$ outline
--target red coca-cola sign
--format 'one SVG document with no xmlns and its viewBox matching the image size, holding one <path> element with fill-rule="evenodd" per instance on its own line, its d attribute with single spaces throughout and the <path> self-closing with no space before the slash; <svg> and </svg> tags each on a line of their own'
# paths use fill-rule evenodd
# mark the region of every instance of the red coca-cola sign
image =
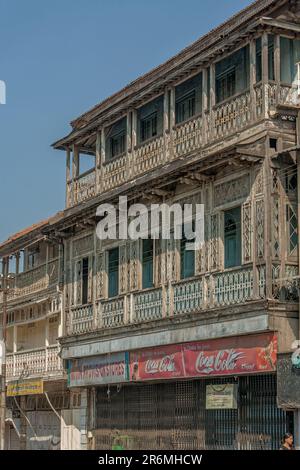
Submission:
<svg viewBox="0 0 300 470">
<path fill-rule="evenodd" d="M 277 337 L 272 333 L 218 339 L 214 340 L 179 344 L 146 349 L 130 353 L 130 380 L 149 380 L 175 378 L 202 377 L 247 374 L 274 371 L 276 367 L 277 349 Z"/>
</svg>

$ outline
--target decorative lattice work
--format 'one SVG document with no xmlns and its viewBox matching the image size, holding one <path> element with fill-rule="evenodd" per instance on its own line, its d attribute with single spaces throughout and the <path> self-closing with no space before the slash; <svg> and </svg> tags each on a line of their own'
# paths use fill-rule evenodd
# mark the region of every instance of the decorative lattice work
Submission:
<svg viewBox="0 0 300 470">
<path fill-rule="evenodd" d="M 73 240 L 73 257 L 78 257 L 83 255 L 91 251 L 93 251 L 94 245 L 94 234 L 90 234 L 75 240 Z"/>
<path fill-rule="evenodd" d="M 127 292 L 128 284 L 127 280 L 128 270 L 128 257 L 127 252 L 129 247 L 125 244 L 119 246 L 119 289 L 120 293 L 124 293 Z"/>
<path fill-rule="evenodd" d="M 195 312 L 200 310 L 203 306 L 203 279 L 197 279 L 192 281 L 185 281 L 178 284 L 174 286 L 174 315 Z"/>
<path fill-rule="evenodd" d="M 298 239 L 297 228 L 298 224 L 297 217 L 297 211 L 296 206 L 295 206 L 291 204 L 287 204 L 286 209 L 287 230 L 288 234 L 287 245 L 287 250 L 289 255 L 295 254 L 297 246 L 298 246 Z"/>
<path fill-rule="evenodd" d="M 162 317 L 162 288 L 158 289 L 155 289 L 144 292 L 139 293 L 134 295 L 134 321 L 137 322 L 153 320 L 157 319 Z"/>
<path fill-rule="evenodd" d="M 242 232 L 243 238 L 242 236 L 243 251 L 242 249 L 243 255 L 243 262 L 246 263 L 251 261 L 252 257 L 252 231 L 251 208 L 251 204 L 252 203 L 248 202 L 242 205 Z"/>
<path fill-rule="evenodd" d="M 124 297 L 115 299 L 99 302 L 98 307 L 98 321 L 100 325 L 104 328 L 108 328 L 123 325 L 124 323 Z"/>
<path fill-rule="evenodd" d="M 211 239 L 210 243 L 211 247 L 210 252 L 210 268 L 213 269 L 217 269 L 219 264 L 219 214 L 214 214 L 212 215 L 211 216 Z"/>
<path fill-rule="evenodd" d="M 214 276 L 214 301 L 215 305 L 223 305 L 239 303 L 247 301 L 253 297 L 253 270 L 250 268 L 233 272 L 221 273 Z"/>
<path fill-rule="evenodd" d="M 264 207 L 264 202 L 263 200 L 260 200 L 256 201 L 256 211 L 255 209 L 256 217 L 256 255 L 259 259 L 264 257 Z"/>
<path fill-rule="evenodd" d="M 102 252 L 97 255 L 96 268 L 96 297 L 99 298 L 104 298 L 106 293 L 105 292 L 105 256 L 103 252 Z"/>
<path fill-rule="evenodd" d="M 272 236 L 272 240 L 273 258 L 276 259 L 280 257 L 280 237 L 279 218 L 280 214 L 279 211 L 279 199 L 278 197 L 274 196 L 273 201 L 273 210 L 272 217 L 273 225 Z"/>
<path fill-rule="evenodd" d="M 219 184 L 215 186 L 214 195 L 214 203 L 216 207 L 228 203 L 232 202 L 239 199 L 244 198 L 249 194 L 250 188 L 250 178 L 248 173 L 239 178 L 226 182 Z"/>
</svg>

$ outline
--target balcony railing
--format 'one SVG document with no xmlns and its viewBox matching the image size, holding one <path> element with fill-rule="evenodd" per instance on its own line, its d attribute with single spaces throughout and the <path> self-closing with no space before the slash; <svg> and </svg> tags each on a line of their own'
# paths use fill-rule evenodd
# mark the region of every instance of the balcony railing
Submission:
<svg viewBox="0 0 300 470">
<path fill-rule="evenodd" d="M 212 308 L 245 303 L 249 301 L 265 298 L 265 267 L 261 266 L 256 272 L 255 277 L 252 267 L 246 267 L 184 280 L 156 288 L 130 293 L 106 300 L 99 300 L 94 310 L 92 305 L 72 308 L 71 321 L 68 326 L 67 334 L 71 335 L 99 329 L 106 329 L 128 325 L 160 320 L 166 317 L 199 313 Z"/>
<path fill-rule="evenodd" d="M 96 191 L 96 179 L 95 170 L 91 169 L 86 172 L 78 177 L 74 182 L 74 204 L 80 203 L 94 196 Z"/>
<path fill-rule="evenodd" d="M 266 116 L 268 111 L 275 111 L 278 106 L 300 106 L 300 99 L 297 86 L 278 84 L 271 82 L 264 85 L 260 82 L 254 86 L 253 94 L 248 90 L 234 96 L 215 106 L 210 110 L 181 124 L 176 125 L 170 132 L 155 138 L 135 148 L 130 152 L 105 163 L 102 168 L 101 180 L 98 191 L 104 192 L 112 189 L 168 162 L 209 146 L 225 138 L 235 135 Z M 73 188 L 68 184 L 68 205 L 77 204 L 95 195 L 96 181 L 95 170 L 92 170 L 73 182 Z M 74 192 L 73 199 L 70 191 Z"/>
<path fill-rule="evenodd" d="M 30 270 L 21 273 L 16 276 L 14 283 L 14 287 L 11 287 L 8 293 L 8 301 L 18 297 L 27 295 L 47 288 L 55 285 L 58 281 L 58 272 L 59 266 L 58 259 L 55 259 L 48 262 Z"/>
<path fill-rule="evenodd" d="M 54 375 L 62 375 L 63 370 L 61 358 L 58 356 L 59 348 L 57 345 L 53 345 L 46 348 L 41 348 L 17 352 L 12 354 L 7 354 L 6 363 L 7 380 L 14 380 L 35 377 Z"/>
</svg>

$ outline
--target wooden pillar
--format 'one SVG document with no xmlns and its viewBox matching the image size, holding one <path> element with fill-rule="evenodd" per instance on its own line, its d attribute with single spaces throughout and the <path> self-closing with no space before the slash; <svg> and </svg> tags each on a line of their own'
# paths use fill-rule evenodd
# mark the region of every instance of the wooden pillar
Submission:
<svg viewBox="0 0 300 470">
<path fill-rule="evenodd" d="M 175 125 L 175 87 L 171 87 L 170 90 L 170 105 L 169 103 L 170 108 L 170 112 L 169 121 L 170 131 L 172 131 L 172 130 Z"/>
<path fill-rule="evenodd" d="M 71 154 L 70 149 L 67 149 L 66 154 L 66 207 L 69 207 L 71 203 L 70 199 L 71 187 L 71 157 L 70 159 Z"/>
<path fill-rule="evenodd" d="M 274 36 L 274 70 L 275 74 L 276 90 L 276 103 L 277 105 L 279 101 L 280 85 L 280 37 L 278 34 Z"/>
<path fill-rule="evenodd" d="M 208 70 L 206 67 L 202 72 L 202 138 L 204 146 L 208 141 L 207 136 L 208 125 L 206 116 L 208 108 L 208 93 L 207 95 L 208 89 Z"/>
<path fill-rule="evenodd" d="M 96 137 L 96 157 L 95 168 L 96 188 L 96 193 L 98 194 L 102 192 L 102 165 L 101 144 L 101 131 L 98 131 Z"/>
<path fill-rule="evenodd" d="M 169 130 L 169 90 L 166 88 L 164 92 L 164 96 L 163 113 L 163 128 L 164 132 L 170 131 Z"/>
<path fill-rule="evenodd" d="M 210 91 L 209 89 L 210 97 L 210 104 L 209 102 L 210 108 L 210 134 L 213 138 L 214 137 L 215 133 L 215 123 L 213 117 L 213 109 L 216 103 L 216 99 L 215 80 L 215 64 L 211 64 L 209 71 L 210 75 Z"/>
<path fill-rule="evenodd" d="M 263 118 L 268 118 L 269 116 L 269 110 L 268 87 L 268 83 L 269 79 L 268 78 L 269 74 L 268 59 L 268 33 L 264 32 L 262 36 L 262 94 L 263 104 L 262 102 L 263 112 Z"/>
<path fill-rule="evenodd" d="M 15 255 L 15 259 L 16 267 L 15 272 L 14 287 L 17 288 L 18 281 L 18 277 L 20 269 L 20 252 L 17 252 Z"/>
<path fill-rule="evenodd" d="M 266 266 L 266 298 L 268 299 L 272 298 L 272 219 L 273 199 L 271 195 L 271 186 L 270 182 L 272 181 L 271 160 L 269 149 L 269 140 L 268 135 L 265 140 L 265 150 L 264 173 L 264 190 L 265 200 L 264 204 L 265 210 L 265 237 L 264 246 Z"/>
<path fill-rule="evenodd" d="M 250 42 L 250 91 L 251 113 L 251 119 L 253 122 L 256 118 L 256 95 L 255 91 L 256 77 L 256 41 L 257 40 L 253 39 Z"/>
<path fill-rule="evenodd" d="M 131 166 L 132 158 L 132 111 L 128 110 L 126 118 L 126 124 L 127 122 L 126 129 L 126 179 L 129 180 L 131 179 L 132 171 L 132 164 Z"/>
</svg>

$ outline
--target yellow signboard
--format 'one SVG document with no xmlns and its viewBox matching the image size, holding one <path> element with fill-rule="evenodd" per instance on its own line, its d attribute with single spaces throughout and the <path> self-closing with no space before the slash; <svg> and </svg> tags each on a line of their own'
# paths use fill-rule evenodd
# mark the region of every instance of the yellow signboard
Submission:
<svg viewBox="0 0 300 470">
<path fill-rule="evenodd" d="M 43 380 L 42 380 L 36 379 L 38 380 L 22 381 L 10 383 L 7 386 L 7 396 L 14 396 L 29 395 L 42 394 L 43 392 Z"/>
<path fill-rule="evenodd" d="M 237 388 L 236 384 L 216 384 L 212 385 L 206 385 L 206 409 L 237 409 Z"/>
</svg>

